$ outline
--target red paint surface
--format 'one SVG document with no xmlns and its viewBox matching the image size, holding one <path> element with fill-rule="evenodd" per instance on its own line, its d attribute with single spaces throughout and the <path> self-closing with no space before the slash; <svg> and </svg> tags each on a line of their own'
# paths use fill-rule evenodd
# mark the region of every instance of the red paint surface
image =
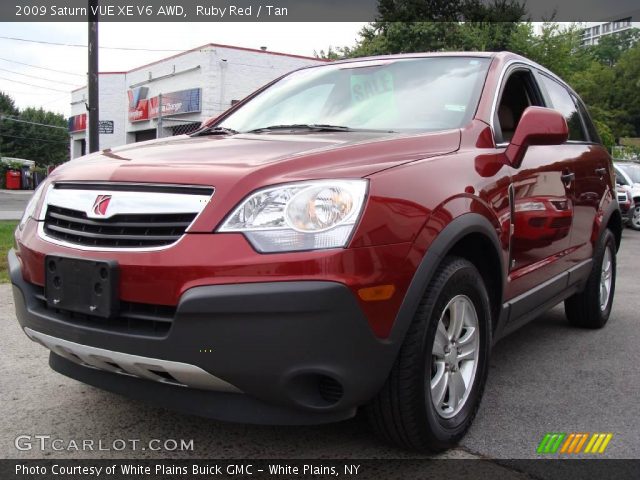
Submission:
<svg viewBox="0 0 640 480">
<path fill-rule="evenodd" d="M 356 296 L 358 288 L 394 284 L 397 290 L 389 300 L 373 302 L 359 301 L 376 336 L 387 337 L 413 275 L 433 240 L 454 219 L 471 211 L 486 217 L 495 228 L 503 250 L 505 287 L 503 301 L 524 293 L 579 261 L 590 257 L 603 212 L 613 197 L 610 173 L 604 180 L 594 177 L 597 167 L 611 169 L 610 158 L 602 146 L 590 144 L 532 145 L 525 151 L 520 168 L 513 168 L 505 158 L 505 149 L 496 147 L 490 127 L 491 109 L 501 70 L 508 60 L 520 58 L 509 54 L 497 54 L 491 65 L 474 120 L 458 131 L 379 137 L 364 133 L 349 133 L 213 136 L 192 138 L 184 136 L 124 146 L 84 157 L 54 170 L 49 180 L 141 182 L 214 185 L 216 194 L 185 237 L 178 244 L 166 250 L 151 252 L 84 252 L 48 244 L 36 235 L 36 222 L 30 221 L 18 238 L 24 278 L 42 286 L 44 279 L 43 255 L 54 254 L 118 260 L 121 269 L 120 296 L 127 301 L 175 305 L 186 290 L 199 285 L 298 280 L 328 280 L 346 284 Z M 255 252 L 241 234 L 213 234 L 222 220 L 249 192 L 268 185 L 307 179 L 368 177 L 369 193 L 364 212 L 347 249 L 262 255 Z M 544 203 L 543 224 L 537 228 L 536 213 L 516 211 L 512 220 L 508 191 L 512 184 L 517 204 L 532 202 Z M 560 176 L 568 170 L 576 172 L 576 181 L 565 189 Z M 557 124 L 549 134 L 557 135 Z M 515 233 L 509 233 L 513 221 Z M 544 120 L 544 114 L 533 113 Z"/>
</svg>

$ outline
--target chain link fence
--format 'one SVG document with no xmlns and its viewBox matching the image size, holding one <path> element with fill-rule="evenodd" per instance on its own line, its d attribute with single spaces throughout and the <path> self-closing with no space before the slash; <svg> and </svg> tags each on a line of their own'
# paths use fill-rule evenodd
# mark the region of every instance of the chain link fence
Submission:
<svg viewBox="0 0 640 480">
<path fill-rule="evenodd" d="M 161 123 L 157 130 L 157 137 L 161 138 L 192 133 L 200 127 L 201 122 L 197 121 L 180 119 L 173 117 L 162 117 Z"/>
</svg>

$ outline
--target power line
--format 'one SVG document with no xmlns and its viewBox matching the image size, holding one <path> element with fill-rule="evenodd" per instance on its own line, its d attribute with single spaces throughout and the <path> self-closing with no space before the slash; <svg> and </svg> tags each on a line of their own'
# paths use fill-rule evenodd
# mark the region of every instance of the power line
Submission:
<svg viewBox="0 0 640 480">
<path fill-rule="evenodd" d="M 8 72 L 9 73 L 23 76 L 40 80 L 48 81 L 54 83 L 56 83 L 76 87 L 79 85 L 66 82 L 51 80 L 37 76 L 22 73 L 2 68 L 0 68 L 0 71 Z"/>
<path fill-rule="evenodd" d="M 62 43 L 28 39 L 14 37 L 0 36 L 0 40 L 1 39 L 24 42 L 50 45 L 57 46 L 74 47 L 83 48 L 87 48 L 87 45 L 83 44 Z M 177 50 L 179 49 L 154 49 L 146 48 L 124 47 L 117 47 L 99 46 L 100 49 L 116 50 L 135 51 L 164 52 L 183 52 L 187 49 Z"/>
<path fill-rule="evenodd" d="M 3 88 L 0 88 L 0 92 L 2 93 L 6 93 L 14 95 L 50 95 L 49 93 L 45 92 L 31 92 L 19 91 L 11 90 Z"/>
<path fill-rule="evenodd" d="M 69 75 L 81 77 L 86 78 L 86 74 L 79 74 L 50 68 L 46 67 L 38 66 L 30 64 L 9 59 L 1 57 L 0 56 L 0 60 L 21 65 L 39 69 Z"/>
<path fill-rule="evenodd" d="M 71 93 L 70 91 L 52 88 L 39 85 L 32 84 L 15 80 L 9 79 L 5 77 L 0 77 L 0 80 L 3 80 L 24 85 L 32 86 L 33 87 L 55 91 L 63 93 Z"/>
<path fill-rule="evenodd" d="M 58 129 L 67 130 L 67 127 L 65 127 L 54 125 L 28 121 L 20 119 L 13 118 L 8 116 L 0 116 L 0 120 L 7 120 L 16 122 L 29 124 L 48 127 L 50 128 L 54 128 Z"/>
<path fill-rule="evenodd" d="M 41 107 L 56 102 L 69 99 L 68 98 L 68 94 L 66 94 L 66 95 L 55 98 L 46 102 L 40 104 Z"/>
<path fill-rule="evenodd" d="M 35 140 L 47 143 L 65 144 L 69 143 L 65 140 L 50 140 L 38 137 L 30 137 L 11 135 L 0 133 L 0 137 L 11 138 L 21 139 L 28 140 Z"/>
</svg>

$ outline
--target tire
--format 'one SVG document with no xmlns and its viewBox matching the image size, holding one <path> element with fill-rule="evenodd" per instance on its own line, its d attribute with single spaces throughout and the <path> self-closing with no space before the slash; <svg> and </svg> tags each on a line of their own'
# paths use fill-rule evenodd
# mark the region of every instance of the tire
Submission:
<svg viewBox="0 0 640 480">
<path fill-rule="evenodd" d="M 488 371 L 491 340 L 491 312 L 489 298 L 482 278 L 475 266 L 467 260 L 457 257 L 446 257 L 436 272 L 419 306 L 387 380 L 382 389 L 366 408 L 369 420 L 376 433 L 385 440 L 402 448 L 419 451 L 441 451 L 455 446 L 469 428 L 480 404 Z M 457 348 L 450 349 L 449 335 L 454 329 L 449 319 L 453 311 L 464 312 L 464 326 L 459 332 L 460 343 Z M 452 383 L 445 383 L 442 401 L 435 400 L 437 393 L 443 391 L 442 382 L 445 377 Z M 459 393 L 461 387 L 467 386 L 463 394 L 454 395 L 456 385 Z M 458 361 L 457 354 L 469 358 Z M 436 387 L 432 394 L 432 381 Z"/>
<path fill-rule="evenodd" d="M 640 230 L 640 204 L 636 203 L 633 210 L 629 218 L 628 225 L 631 229 L 636 230 Z"/>
<path fill-rule="evenodd" d="M 596 329 L 604 327 L 609 318 L 614 297 L 616 274 L 616 241 L 612 232 L 606 228 L 601 237 L 594 253 L 592 270 L 583 291 L 572 296 L 565 301 L 565 313 L 570 324 L 577 327 Z M 609 279 L 606 300 L 601 297 L 601 281 L 605 272 L 609 272 Z M 606 287 L 606 278 L 602 285 Z"/>
</svg>

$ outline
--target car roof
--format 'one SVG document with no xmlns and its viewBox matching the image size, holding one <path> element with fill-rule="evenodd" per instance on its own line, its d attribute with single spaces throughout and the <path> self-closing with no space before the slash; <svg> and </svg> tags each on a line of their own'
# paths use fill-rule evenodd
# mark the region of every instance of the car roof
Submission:
<svg viewBox="0 0 640 480">
<path fill-rule="evenodd" d="M 499 55 L 499 53 L 510 53 L 508 52 L 492 52 L 470 51 L 442 51 L 440 52 L 412 52 L 393 54 L 378 55 L 370 56 L 349 58 L 332 62 L 333 64 L 340 63 L 347 63 L 361 61 L 384 60 L 393 59 L 416 58 L 443 57 L 459 56 L 460 57 L 474 57 L 493 58 Z"/>
<path fill-rule="evenodd" d="M 507 51 L 494 52 L 478 51 L 441 51 L 437 52 L 417 52 L 358 57 L 344 59 L 317 65 L 304 66 L 300 70 L 325 67 L 335 65 L 363 62 L 369 62 L 400 59 L 421 58 L 458 57 L 487 58 L 500 61 L 503 63 L 520 62 L 536 68 L 555 78 L 571 90 L 574 95 L 578 94 L 561 78 L 556 74 L 545 67 L 523 56 Z"/>
<path fill-rule="evenodd" d="M 492 58 L 503 60 L 521 60 L 536 65 L 534 62 L 524 57 L 508 51 L 495 52 L 477 51 L 439 51 L 437 52 L 413 52 L 359 57 L 349 58 L 328 63 L 330 65 L 366 61 L 386 60 L 395 59 L 420 58 L 443 57 L 467 57 Z"/>
</svg>

